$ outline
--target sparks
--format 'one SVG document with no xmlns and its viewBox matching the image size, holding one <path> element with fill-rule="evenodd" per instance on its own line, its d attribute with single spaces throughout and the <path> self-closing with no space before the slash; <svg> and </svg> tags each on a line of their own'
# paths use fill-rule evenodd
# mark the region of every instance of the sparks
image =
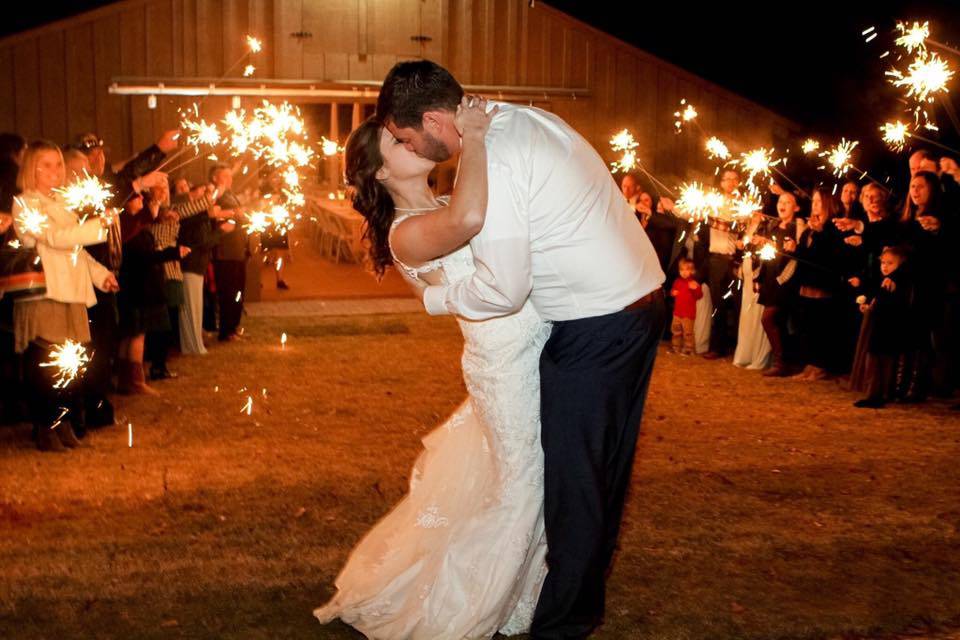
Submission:
<svg viewBox="0 0 960 640">
<path fill-rule="evenodd" d="M 249 64 L 245 66 L 243 73 L 243 77 L 250 77 L 254 74 L 256 69 L 255 69 L 254 65 Z"/>
<path fill-rule="evenodd" d="M 285 349 L 285 347 L 287 340 L 287 333 L 283 332 L 280 339 L 281 345 L 281 349 Z"/>
<path fill-rule="evenodd" d="M 240 412 L 245 413 L 249 416 L 252 414 L 253 400 L 252 396 L 247 395 L 247 399 Z"/>
<path fill-rule="evenodd" d="M 681 186 L 680 195 L 676 202 L 676 208 L 688 216 L 690 221 L 700 220 L 717 215 L 723 204 L 723 196 L 717 191 L 704 188 L 699 182 L 692 182 Z"/>
<path fill-rule="evenodd" d="M 635 150 L 638 144 L 631 133 L 627 129 L 623 129 L 611 138 L 610 143 L 612 150 L 616 152 L 622 152 L 621 158 L 611 163 L 611 171 L 614 173 L 631 171 L 637 164 L 637 159 Z"/>
<path fill-rule="evenodd" d="M 322 151 L 323 155 L 328 156 L 335 156 L 341 150 L 336 140 L 330 140 L 325 137 L 322 137 Z"/>
<path fill-rule="evenodd" d="M 53 190 L 61 195 L 67 208 L 84 218 L 89 215 L 99 215 L 105 213 L 108 201 L 112 197 L 112 193 L 108 186 L 98 178 L 89 174 L 84 170 L 83 176 L 73 183 L 65 187 Z"/>
<path fill-rule="evenodd" d="M 262 49 L 262 41 L 254 36 L 246 35 L 246 41 L 247 45 L 251 53 L 259 53 Z"/>
<path fill-rule="evenodd" d="M 19 197 L 14 197 L 14 201 L 20 206 L 21 210 L 17 217 L 18 225 L 25 233 L 36 236 L 42 234 L 47 225 L 48 220 L 46 215 L 36 209 L 29 206 Z"/>
<path fill-rule="evenodd" d="M 808 155 L 814 153 L 820 149 L 820 142 L 812 138 L 807 138 L 802 144 L 802 149 L 803 153 Z"/>
<path fill-rule="evenodd" d="M 764 261 L 775 259 L 777 254 L 775 247 L 771 244 L 764 244 L 764 246 L 759 250 L 757 254 L 760 259 Z"/>
<path fill-rule="evenodd" d="M 41 367 L 57 367 L 53 388 L 58 389 L 65 388 L 83 372 L 90 360 L 83 345 L 67 338 L 64 344 L 52 347 L 49 361 L 40 364 Z"/>
<path fill-rule="evenodd" d="M 690 122 L 694 120 L 698 117 L 698 113 L 692 104 L 687 103 L 685 99 L 680 100 L 680 109 L 674 113 L 675 120 L 674 124 L 676 133 L 681 133 L 684 123 Z"/>
<path fill-rule="evenodd" d="M 911 54 L 916 50 L 921 52 L 926 51 L 926 41 L 930 34 L 929 26 L 929 22 L 924 22 L 922 25 L 915 21 L 911 27 L 907 27 L 905 23 L 899 21 L 896 25 L 896 29 L 900 32 L 900 36 L 896 38 L 895 44 L 904 48 Z"/>
<path fill-rule="evenodd" d="M 899 152 L 903 150 L 906 144 L 906 140 L 910 135 L 906 124 L 898 120 L 892 123 L 888 122 L 883 124 L 880 129 L 883 134 L 882 139 L 893 151 Z"/>
<path fill-rule="evenodd" d="M 835 146 L 821 153 L 821 157 L 825 157 L 832 168 L 835 176 L 839 178 L 843 176 L 852 166 L 852 155 L 853 151 L 858 144 L 858 141 L 848 141 L 842 138 L 840 142 Z"/>
<path fill-rule="evenodd" d="M 947 84 L 952 79 L 954 72 L 945 60 L 934 53 L 925 54 L 921 52 L 908 67 L 906 74 L 895 68 L 885 72 L 894 86 L 906 89 L 905 96 L 918 102 L 929 102 L 938 94 L 948 92 Z"/>
<path fill-rule="evenodd" d="M 132 448 L 133 444 L 133 432 L 132 423 L 128 423 L 128 448 Z"/>
<path fill-rule="evenodd" d="M 748 218 L 753 216 L 757 211 L 761 211 L 763 207 L 762 202 L 758 196 L 749 194 L 739 196 L 733 200 L 732 206 L 734 218 Z"/>
<path fill-rule="evenodd" d="M 730 153 L 728 147 L 723 141 L 716 137 L 711 137 L 706 141 L 705 145 L 708 156 L 712 159 L 726 160 L 730 158 Z"/>
</svg>

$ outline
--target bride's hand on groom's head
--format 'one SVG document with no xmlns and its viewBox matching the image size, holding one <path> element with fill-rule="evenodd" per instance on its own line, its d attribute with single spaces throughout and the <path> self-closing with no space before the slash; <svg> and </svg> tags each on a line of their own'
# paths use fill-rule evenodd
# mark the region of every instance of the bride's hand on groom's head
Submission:
<svg viewBox="0 0 960 640">
<path fill-rule="evenodd" d="M 460 135 L 475 134 L 482 136 L 486 133 L 494 116 L 498 113 L 500 107 L 494 106 L 488 113 L 487 108 L 487 100 L 477 95 L 464 95 L 458 108 L 454 120 L 455 127 Z"/>
</svg>

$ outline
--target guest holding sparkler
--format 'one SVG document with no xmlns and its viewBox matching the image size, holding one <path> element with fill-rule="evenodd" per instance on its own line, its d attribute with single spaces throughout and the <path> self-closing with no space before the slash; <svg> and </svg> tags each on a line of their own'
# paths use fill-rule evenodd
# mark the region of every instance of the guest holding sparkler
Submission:
<svg viewBox="0 0 960 640">
<path fill-rule="evenodd" d="M 110 219 L 103 216 L 90 216 L 81 224 L 74 212 L 68 211 L 56 190 L 64 186 L 65 172 L 63 158 L 58 146 L 45 140 L 29 144 L 17 181 L 24 194 L 15 201 L 13 212 L 18 235 L 24 247 L 36 247 L 45 274 L 46 292 L 43 296 L 20 299 L 14 304 L 14 331 L 16 352 L 24 354 L 26 394 L 38 448 L 45 451 L 59 451 L 79 444 L 73 427 L 83 429 L 83 400 L 80 381 L 76 379 L 59 394 L 53 387 L 49 369 L 40 366 L 49 354 L 51 345 L 69 340 L 81 343 L 90 342 L 87 309 L 97 303 L 94 286 L 103 291 L 117 291 L 118 285 L 116 277 L 81 247 L 105 242 Z M 57 408 L 62 406 L 68 410 L 64 416 Z"/>
<path fill-rule="evenodd" d="M 738 234 L 733 229 L 729 220 L 711 218 L 701 229 L 700 241 L 707 247 L 708 253 L 702 268 L 705 272 L 713 308 L 713 319 L 710 336 L 710 351 L 703 355 L 707 359 L 715 359 L 725 356 L 734 345 L 738 314 L 736 295 L 733 287 L 735 276 Z M 725 198 L 729 200 L 735 197 L 740 185 L 740 177 L 738 172 L 732 169 L 726 169 L 721 172 L 720 188 Z"/>
<path fill-rule="evenodd" d="M 115 164 L 108 163 L 103 141 L 94 132 L 79 135 L 73 146 L 87 156 L 91 175 L 101 178 L 111 188 L 113 195 L 111 205 L 120 210 L 124 209 L 134 194 L 166 178 L 159 174 L 150 175 L 163 161 L 166 156 L 177 148 L 179 134 L 177 130 L 171 130 L 163 133 L 156 143 L 127 161 Z M 119 310 L 117 296 L 110 292 L 97 291 L 97 303 L 90 313 L 90 327 L 93 340 L 93 353 L 86 380 L 90 390 L 90 403 L 87 408 L 87 423 L 92 427 L 112 425 L 114 421 L 114 410 L 108 395 L 112 388 L 112 377 L 119 346 Z M 109 228 L 107 242 L 92 248 L 92 255 L 118 277 L 121 269 L 123 245 L 122 223 L 129 222 L 122 216 Z"/>
<path fill-rule="evenodd" d="M 836 316 L 837 298 L 845 281 L 842 253 L 842 239 L 836 227 L 828 222 L 836 215 L 837 205 L 829 191 L 821 187 L 813 191 L 808 227 L 803 232 L 798 243 L 785 243 L 785 248 L 788 252 L 792 250 L 797 260 L 796 278 L 799 289 L 797 298 L 799 327 L 802 346 L 807 362 L 804 370 L 793 378 L 811 381 L 825 379 L 835 367 L 834 345 L 836 332 L 831 324 Z"/>
<path fill-rule="evenodd" d="M 785 247 L 795 248 L 798 237 L 797 226 L 797 215 L 800 209 L 795 194 L 784 191 L 777 200 L 777 220 L 766 219 L 753 236 L 750 247 L 758 252 L 768 244 L 776 250 L 776 255 L 760 263 L 758 279 L 759 284 L 758 304 L 764 306 L 760 322 L 771 346 L 773 365 L 762 374 L 768 377 L 783 377 L 789 373 L 786 358 L 787 319 L 796 291 L 794 278 L 797 262 L 785 253 Z"/>
<path fill-rule="evenodd" d="M 246 280 L 246 264 L 249 257 L 248 236 L 238 223 L 233 230 L 223 234 L 215 251 L 214 268 L 219 314 L 219 341 L 237 340 L 240 336 L 238 332 L 243 310 L 243 296 Z M 232 212 L 233 223 L 243 222 L 239 201 L 232 191 L 233 177 L 232 169 L 225 165 L 217 165 L 211 170 L 210 179 L 217 189 L 219 194 L 217 205 L 223 209 Z"/>
<path fill-rule="evenodd" d="M 234 230 L 237 224 L 222 220 L 217 226 L 207 216 L 194 216 L 182 220 L 179 229 L 177 243 L 189 247 L 192 251 L 181 260 L 184 286 L 184 302 L 180 310 L 179 328 L 181 353 L 202 355 L 207 353 L 203 337 L 204 278 L 210 264 L 213 250 L 219 243 L 223 234 Z M 213 194 L 213 187 L 206 188 L 201 184 L 188 195 L 177 195 L 174 199 L 174 206 L 186 203 L 195 202 Z M 211 209 L 215 217 L 224 214 L 215 204 Z M 229 210 L 224 215 L 231 215 Z"/>
<path fill-rule="evenodd" d="M 118 355 L 118 392 L 126 394 L 139 394 L 158 395 L 157 391 L 147 384 L 143 365 L 146 333 L 154 331 L 168 331 L 170 327 L 164 285 L 164 274 L 163 263 L 179 259 L 190 253 L 187 247 L 172 246 L 159 250 L 151 225 L 158 221 L 163 204 L 162 197 L 153 197 L 144 205 L 141 197 L 137 196 L 128 202 L 128 215 L 137 221 L 129 225 L 133 231 L 124 234 L 123 257 L 120 273 L 121 292 L 118 298 L 121 336 Z"/>
</svg>

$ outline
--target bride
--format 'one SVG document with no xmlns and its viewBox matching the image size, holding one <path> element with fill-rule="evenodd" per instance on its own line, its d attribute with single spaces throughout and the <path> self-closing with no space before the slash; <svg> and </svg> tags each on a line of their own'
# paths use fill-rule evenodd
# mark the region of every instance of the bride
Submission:
<svg viewBox="0 0 960 640">
<path fill-rule="evenodd" d="M 469 396 L 447 421 L 424 438 L 424 449 L 412 470 L 409 493 L 356 546 L 336 580 L 337 595 L 313 613 L 323 623 L 339 618 L 375 640 L 491 638 L 496 632 L 511 635 L 528 631 L 546 572 L 543 515 L 543 455 L 540 442 L 539 356 L 551 330 L 528 302 L 512 316 L 477 322 L 458 320 L 465 340 L 461 366 Z M 455 118 L 463 144 L 456 187 L 450 200 L 433 196 L 426 178 L 436 163 L 409 151 L 375 120 L 367 120 L 352 135 L 346 146 L 346 174 L 355 191 L 354 207 L 365 216 L 373 268 L 379 276 L 393 263 L 414 286 L 453 282 L 469 276 L 476 268 L 467 241 L 483 227 L 487 197 L 487 172 L 484 136 L 497 108 L 487 113 L 484 100 L 465 97 Z"/>
</svg>

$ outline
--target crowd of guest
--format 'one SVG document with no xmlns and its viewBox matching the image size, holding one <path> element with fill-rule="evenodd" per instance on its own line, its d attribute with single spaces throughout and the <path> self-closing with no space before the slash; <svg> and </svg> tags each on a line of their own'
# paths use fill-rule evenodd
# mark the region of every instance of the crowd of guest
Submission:
<svg viewBox="0 0 960 640">
<path fill-rule="evenodd" d="M 872 181 L 849 180 L 835 186 L 818 184 L 811 173 L 809 190 L 787 183 L 770 182 L 762 207 L 751 216 L 734 215 L 734 203 L 744 186 L 736 170 L 720 170 L 718 186 L 728 207 L 705 219 L 693 219 L 668 197 L 642 190 L 640 176 L 624 175 L 620 187 L 651 240 L 667 277 L 665 287 L 674 306 L 671 350 L 684 355 L 696 354 L 707 359 L 730 358 L 735 366 L 763 371 L 765 376 L 807 381 L 834 379 L 856 394 L 856 407 L 879 408 L 891 402 L 920 403 L 933 398 L 951 399 L 958 386 L 958 310 L 960 306 L 960 261 L 949 256 L 960 240 L 960 170 L 955 159 L 921 150 L 910 155 L 900 190 Z"/>
<path fill-rule="evenodd" d="M 4 423 L 30 422 L 36 447 L 45 451 L 61 451 L 78 446 L 89 429 L 115 424 L 113 394 L 160 394 L 155 382 L 176 376 L 168 367 L 169 354 L 203 355 L 211 339 L 226 342 L 240 339 L 247 260 L 250 255 L 241 199 L 233 190 L 233 168 L 219 164 L 212 168 L 205 183 L 192 185 L 183 176 L 175 180 L 158 170 L 178 146 L 178 132 L 169 131 L 135 157 L 117 162 L 107 157 L 105 144 L 94 134 L 81 135 L 68 146 L 42 140 L 28 143 L 16 134 L 0 134 L 0 361 L 2 368 L 0 411 Z M 98 177 L 112 191 L 105 213 L 85 216 L 66 207 L 60 189 L 89 175 Z M 53 349 L 69 340 L 82 344 L 91 358 L 85 372 L 65 386 L 56 384 L 56 367 L 40 366 L 49 361 Z M 25 213 L 32 210 L 42 214 L 42 225 L 30 225 Z"/>
</svg>

